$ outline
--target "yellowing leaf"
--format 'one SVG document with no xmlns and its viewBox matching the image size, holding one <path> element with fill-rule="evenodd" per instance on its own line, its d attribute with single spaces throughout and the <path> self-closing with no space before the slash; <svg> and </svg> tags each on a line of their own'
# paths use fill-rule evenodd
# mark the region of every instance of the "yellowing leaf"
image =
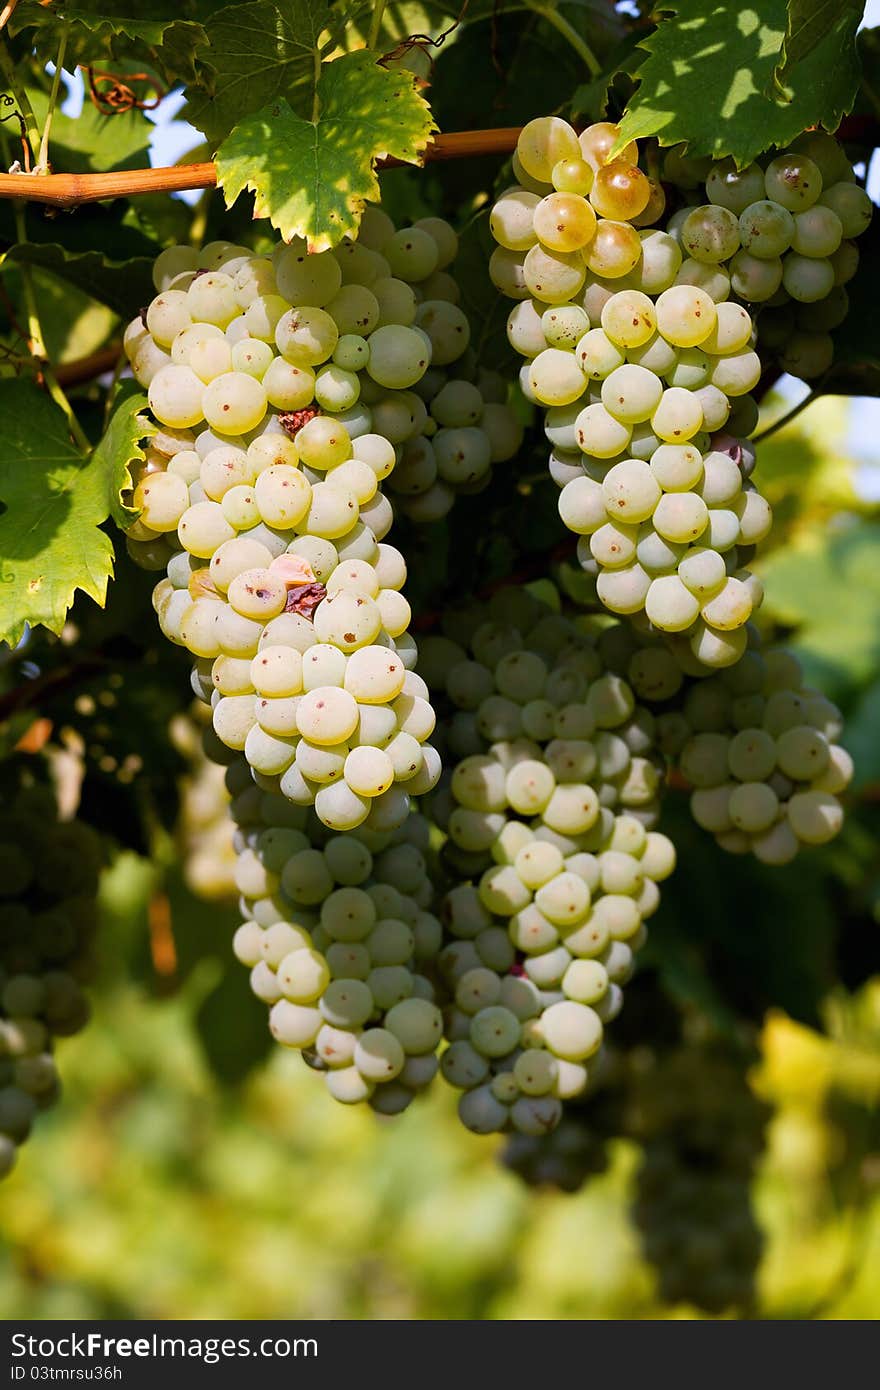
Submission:
<svg viewBox="0 0 880 1390">
<path fill-rule="evenodd" d="M 435 125 L 426 102 L 415 90 L 411 73 L 390 71 L 377 65 L 375 55 L 364 50 L 343 56 L 325 66 L 317 86 L 320 108 L 317 120 L 304 120 L 282 99 L 240 122 L 221 146 L 217 155 L 218 181 L 230 206 L 246 188 L 256 193 L 255 215 L 269 218 L 287 241 L 298 235 L 308 238 L 310 250 L 319 251 L 337 244 L 346 235 L 356 234 L 365 203 L 379 197 L 375 160 L 389 154 L 409 163 L 418 163 Z"/>
<path fill-rule="evenodd" d="M 113 568 L 113 551 L 109 537 L 99 529 L 109 511 L 107 457 L 97 451 L 86 460 L 71 442 L 64 413 L 41 391 L 30 383 L 7 380 L 0 382 L 0 435 L 4 443 L 0 464 L 0 641 L 18 642 L 27 623 L 43 625 L 56 633 L 60 632 L 77 588 L 102 605 Z"/>
</svg>

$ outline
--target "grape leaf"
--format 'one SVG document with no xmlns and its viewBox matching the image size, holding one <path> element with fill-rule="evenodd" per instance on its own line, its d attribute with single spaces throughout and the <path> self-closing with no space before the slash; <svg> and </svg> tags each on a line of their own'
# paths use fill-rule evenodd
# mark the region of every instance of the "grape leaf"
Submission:
<svg viewBox="0 0 880 1390">
<path fill-rule="evenodd" d="M 774 68 L 768 94 L 779 100 L 788 101 L 790 95 L 787 82 L 795 66 L 808 57 L 818 45 L 837 33 L 846 47 L 855 42 L 855 36 L 865 8 L 864 0 L 787 0 L 787 24 L 779 61 Z"/>
<path fill-rule="evenodd" d="M 408 163 L 418 163 L 435 125 L 425 100 L 416 92 L 411 73 L 390 71 L 378 65 L 372 52 L 361 51 L 342 56 L 324 67 L 317 89 L 321 109 L 317 120 L 304 120 L 282 99 L 238 124 L 217 153 L 218 182 L 229 206 L 248 188 L 256 194 L 255 216 L 268 217 L 286 240 L 298 235 L 307 237 L 311 251 L 324 250 L 357 230 L 365 202 L 379 197 L 375 160 L 388 153 Z"/>
<path fill-rule="evenodd" d="M 732 156 L 741 167 L 772 146 L 784 146 L 806 127 L 819 125 L 833 131 L 855 100 L 860 76 L 853 34 L 841 24 L 831 29 L 788 73 L 788 100 L 784 105 L 765 95 L 786 34 L 787 13 L 785 0 L 765 0 L 759 10 L 737 6 L 729 0 L 661 0 L 662 17 L 655 32 L 641 43 L 648 55 L 638 71 L 639 85 L 621 121 L 620 148 L 631 139 L 656 135 L 663 146 L 686 142 L 692 155 Z M 700 90 L 710 81 L 712 99 L 700 100 Z"/>
<path fill-rule="evenodd" d="M 165 47 L 179 58 L 192 53 L 205 36 L 202 25 L 187 18 L 187 11 L 196 8 L 187 0 L 173 5 L 170 0 L 77 0 L 73 3 L 59 3 L 48 6 L 37 0 L 21 0 L 9 21 L 10 33 L 17 34 L 32 28 L 37 31 L 34 37 L 40 56 L 47 60 L 55 59 L 62 34 L 67 34 L 65 62 L 71 71 L 76 64 L 90 64 L 111 57 L 118 59 L 129 57 L 151 58 L 163 70 L 162 54 Z"/>
<path fill-rule="evenodd" d="M 51 120 L 50 159 L 53 172 L 83 173 L 138 168 L 150 164 L 149 147 L 154 128 L 143 112 L 137 110 L 121 111 L 111 116 L 102 113 L 86 98 L 79 114 L 75 117 L 66 115 L 57 107 Z M 42 128 L 48 111 L 49 101 L 48 94 L 39 90 L 29 89 L 28 96 L 38 124 Z"/>
<path fill-rule="evenodd" d="M 314 88 L 315 60 L 334 40 L 322 38 L 335 19 L 325 0 L 287 0 L 282 9 L 268 0 L 252 0 L 248 3 L 226 6 L 206 26 L 206 37 L 197 54 L 200 65 L 200 84 L 187 89 L 187 118 L 216 146 L 242 119 L 281 97 L 298 109 L 309 110 Z"/>
<path fill-rule="evenodd" d="M 845 702 L 857 689 L 875 678 L 880 658 L 880 575 L 877 564 L 877 530 L 870 522 L 861 522 L 835 534 L 826 531 L 821 543 L 807 548 L 784 548 L 770 555 L 762 564 L 762 578 L 767 586 L 763 614 L 796 631 L 791 643 L 803 663 L 810 683 L 818 686 L 833 699 Z"/>
<path fill-rule="evenodd" d="M 93 298 L 108 306 L 122 318 L 130 318 L 154 297 L 151 260 L 141 257 L 118 263 L 110 262 L 97 250 L 72 255 L 65 247 L 54 244 L 17 243 L 7 251 L 2 259 L 35 266 L 50 272 L 87 293 Z"/>
<path fill-rule="evenodd" d="M 114 406 L 104 434 L 95 451 L 101 460 L 107 479 L 110 514 L 117 525 L 125 528 L 138 513 L 138 509 L 128 506 L 123 500 L 123 493 L 132 488 L 131 464 L 142 461 L 145 455 L 141 442 L 156 432 L 156 427 L 147 417 L 148 399 L 136 382 L 128 380 L 121 383 L 114 400 Z"/>
<path fill-rule="evenodd" d="M 5 441 L 0 462 L 0 556 L 0 639 L 16 644 L 28 623 L 41 624 L 59 634 L 77 588 L 102 605 L 113 568 L 113 549 L 109 538 L 100 528 L 108 514 L 113 461 L 105 449 L 98 449 L 86 460 L 71 442 L 64 413 L 34 384 L 6 379 L 0 383 L 0 436 Z"/>
</svg>

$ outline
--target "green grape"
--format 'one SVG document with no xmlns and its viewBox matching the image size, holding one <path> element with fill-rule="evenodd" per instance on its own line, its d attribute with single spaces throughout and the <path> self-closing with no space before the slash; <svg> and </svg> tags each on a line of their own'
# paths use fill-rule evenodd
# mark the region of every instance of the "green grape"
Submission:
<svg viewBox="0 0 880 1390">
<path fill-rule="evenodd" d="M 681 225 L 680 234 L 682 247 L 688 255 L 701 262 L 713 264 L 728 260 L 740 247 L 740 225 L 731 211 L 724 207 L 711 203 L 688 213 Z"/>
<path fill-rule="evenodd" d="M 792 150 L 772 160 L 765 171 L 764 180 L 767 197 L 793 212 L 800 212 L 814 204 L 822 192 L 822 176 L 818 166 L 807 156 Z"/>
</svg>

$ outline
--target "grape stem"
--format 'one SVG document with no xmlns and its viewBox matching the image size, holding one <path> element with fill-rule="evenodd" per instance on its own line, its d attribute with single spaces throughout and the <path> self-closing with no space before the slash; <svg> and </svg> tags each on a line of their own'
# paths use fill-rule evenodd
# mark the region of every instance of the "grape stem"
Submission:
<svg viewBox="0 0 880 1390">
<path fill-rule="evenodd" d="M 19 267 L 26 318 L 29 347 L 33 356 L 40 360 L 40 373 L 49 395 L 65 416 L 71 436 L 84 454 L 89 454 L 92 447 L 76 416 L 74 411 L 49 362 L 42 330 L 30 266 L 22 262 Z M 23 204 L 18 201 L 13 205 L 17 238 L 20 243 L 27 243 L 27 232 Z"/>
<path fill-rule="evenodd" d="M 567 41 L 584 62 L 593 78 L 597 77 L 601 74 L 602 66 L 586 42 L 559 10 L 551 5 L 536 4 L 532 1 L 528 8 L 552 25 Z"/>
<path fill-rule="evenodd" d="M 68 28 L 66 24 L 62 29 L 47 112 L 39 148 L 39 152 L 34 173 L 39 174 L 48 173 L 50 168 L 48 156 L 50 132 L 54 113 L 56 108 L 68 37 Z"/>
<path fill-rule="evenodd" d="M 0 42 L 0 71 L 14 98 L 18 105 L 18 110 L 24 125 L 24 132 L 32 156 L 39 148 L 41 135 L 38 123 L 26 92 L 17 82 L 15 71 L 5 42 Z M 14 177 L 5 174 L 5 178 Z"/>
<path fill-rule="evenodd" d="M 756 445 L 786 426 L 808 407 L 820 394 L 817 388 L 811 388 L 806 396 L 764 429 L 754 436 L 752 442 Z"/>
<path fill-rule="evenodd" d="M 367 48 L 373 50 L 377 47 L 383 18 L 386 5 L 386 0 L 374 0 L 372 14 L 367 41 Z"/>
</svg>

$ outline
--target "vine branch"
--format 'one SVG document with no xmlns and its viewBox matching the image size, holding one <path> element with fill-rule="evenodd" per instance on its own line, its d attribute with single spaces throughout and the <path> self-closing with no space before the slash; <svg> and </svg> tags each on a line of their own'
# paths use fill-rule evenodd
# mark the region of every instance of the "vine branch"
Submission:
<svg viewBox="0 0 880 1390">
<path fill-rule="evenodd" d="M 217 170 L 214 161 L 184 165 L 88 174 L 0 174 L 0 199 L 18 199 L 66 208 L 106 199 L 148 193 L 174 192 L 211 188 L 217 186 Z M 506 127 L 437 135 L 427 148 L 423 158 L 428 162 L 510 153 L 514 150 L 521 127 Z M 406 163 L 391 156 L 377 162 L 379 168 L 401 167 Z"/>
</svg>

